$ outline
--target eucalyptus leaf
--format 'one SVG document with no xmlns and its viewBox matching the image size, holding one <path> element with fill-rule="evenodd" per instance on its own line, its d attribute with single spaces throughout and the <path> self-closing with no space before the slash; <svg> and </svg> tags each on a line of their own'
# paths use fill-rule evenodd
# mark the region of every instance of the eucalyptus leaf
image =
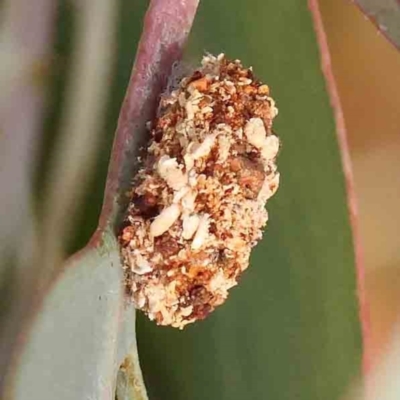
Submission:
<svg viewBox="0 0 400 400">
<path fill-rule="evenodd" d="M 270 221 L 262 242 L 256 247 L 248 270 L 225 304 L 203 322 L 199 322 L 181 331 L 156 326 L 141 315 L 138 316 L 138 338 L 139 354 L 150 399 L 194 400 L 211 399 L 335 400 L 339 398 L 361 370 L 362 349 L 357 294 L 355 259 L 344 176 L 335 125 L 334 115 L 323 74 L 312 18 L 306 1 L 290 0 L 279 2 L 270 0 L 230 1 L 201 2 L 185 58 L 192 64 L 198 61 L 205 50 L 214 53 L 225 52 L 228 57 L 241 59 L 244 64 L 253 66 L 255 74 L 270 86 L 280 112 L 273 127 L 282 140 L 283 148 L 278 160 L 281 177 L 280 189 L 268 206 Z"/>
<path fill-rule="evenodd" d="M 20 365 L 15 376 L 15 398 L 19 400 L 38 399 L 56 399 L 60 400 L 113 398 L 116 384 L 117 373 L 127 354 L 136 354 L 135 328 L 135 310 L 125 303 L 125 289 L 123 285 L 123 271 L 120 264 L 119 252 L 115 238 L 110 232 L 105 232 L 100 246 L 86 249 L 72 258 L 65 266 L 62 272 L 47 295 L 40 313 L 32 326 L 32 332 L 21 356 Z M 142 384 L 137 396 L 130 400 L 141 400 L 147 398 Z"/>
</svg>

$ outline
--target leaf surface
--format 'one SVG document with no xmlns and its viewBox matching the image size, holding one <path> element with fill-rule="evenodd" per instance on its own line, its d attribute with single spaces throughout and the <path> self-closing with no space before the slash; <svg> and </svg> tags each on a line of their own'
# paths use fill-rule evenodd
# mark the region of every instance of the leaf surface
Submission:
<svg viewBox="0 0 400 400">
<path fill-rule="evenodd" d="M 135 333 L 135 312 L 132 306 L 125 304 L 122 272 L 117 244 L 112 234 L 108 232 L 103 237 L 101 246 L 83 251 L 72 258 L 58 278 L 47 295 L 40 313 L 33 326 L 32 331 L 21 358 L 20 367 L 15 377 L 15 395 L 18 400 L 55 398 L 59 400 L 82 399 L 113 399 L 116 379 L 119 368 L 127 354 L 136 352 Z M 132 398 L 136 400 L 142 400 L 145 396 Z"/>
<path fill-rule="evenodd" d="M 281 187 L 268 206 L 270 221 L 263 240 L 254 251 L 250 267 L 226 303 L 205 321 L 190 326 L 182 332 L 156 326 L 140 315 L 138 327 L 139 353 L 150 398 L 167 400 L 238 399 L 311 400 L 337 400 L 361 369 L 362 345 L 358 307 L 355 258 L 346 185 L 349 164 L 343 168 L 334 116 L 339 113 L 331 107 L 331 100 L 321 67 L 321 61 L 312 16 L 306 2 L 294 0 L 282 2 L 263 0 L 225 2 L 221 0 L 201 3 L 186 56 L 190 63 L 196 64 L 205 50 L 214 53 L 225 52 L 229 57 L 241 59 L 247 65 L 252 65 L 256 74 L 270 86 L 280 112 L 274 127 L 284 144 L 278 162 L 281 175 Z"/>
</svg>

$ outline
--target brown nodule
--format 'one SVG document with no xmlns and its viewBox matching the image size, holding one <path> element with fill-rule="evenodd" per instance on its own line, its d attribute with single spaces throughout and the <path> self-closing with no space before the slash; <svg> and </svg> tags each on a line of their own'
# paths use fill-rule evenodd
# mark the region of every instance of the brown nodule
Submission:
<svg viewBox="0 0 400 400">
<path fill-rule="evenodd" d="M 248 266 L 252 247 L 259 241 L 268 218 L 264 203 L 275 193 L 279 180 L 275 160 L 280 142 L 271 132 L 272 121 L 278 112 L 269 96 L 269 87 L 256 79 L 250 69 L 243 67 L 239 61 L 228 60 L 222 55 L 216 57 L 208 55 L 203 58 L 202 67 L 181 81 L 178 89 L 162 97 L 158 116 L 149 126 L 152 138 L 132 187 L 131 196 L 132 200 L 119 236 L 128 292 L 134 304 L 158 324 L 182 328 L 188 324 L 204 318 L 227 299 L 229 290 L 236 285 L 239 277 Z"/>
</svg>

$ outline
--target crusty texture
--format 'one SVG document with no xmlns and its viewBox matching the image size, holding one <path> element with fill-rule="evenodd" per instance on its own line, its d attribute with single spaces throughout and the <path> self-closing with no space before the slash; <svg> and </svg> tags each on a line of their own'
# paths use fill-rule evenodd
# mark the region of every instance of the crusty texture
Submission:
<svg viewBox="0 0 400 400">
<path fill-rule="evenodd" d="M 178 88 L 161 99 L 158 116 L 151 126 L 152 138 L 141 168 L 134 180 L 127 216 L 119 237 L 129 293 L 135 305 L 159 324 L 182 328 L 187 324 L 203 318 L 226 300 L 230 288 L 236 285 L 241 274 L 248 266 L 251 249 L 260 239 L 268 218 L 265 203 L 278 189 L 279 179 L 275 162 L 280 140 L 271 132 L 272 122 L 277 113 L 274 100 L 269 96 L 269 88 L 254 78 L 251 68 L 244 68 L 238 60 L 230 61 L 223 54 L 216 57 L 207 54 L 202 61 L 202 66 L 190 76 L 182 79 Z"/>
</svg>

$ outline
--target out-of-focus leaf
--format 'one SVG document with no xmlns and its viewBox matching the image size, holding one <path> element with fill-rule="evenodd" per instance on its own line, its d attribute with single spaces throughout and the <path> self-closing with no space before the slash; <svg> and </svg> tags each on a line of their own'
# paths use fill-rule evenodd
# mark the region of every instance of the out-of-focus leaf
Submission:
<svg viewBox="0 0 400 400">
<path fill-rule="evenodd" d="M 38 399 L 112 399 L 118 370 L 126 355 L 136 352 L 135 333 L 135 313 L 133 307 L 125 305 L 122 270 L 116 241 L 111 233 L 105 233 L 101 246 L 85 250 L 72 258 L 56 281 L 46 298 L 41 311 L 33 326 L 32 332 L 22 354 L 20 365 L 15 376 L 15 398 L 19 400 Z M 133 398 L 137 400 L 145 398 L 145 391 L 142 397 Z"/>
<path fill-rule="evenodd" d="M 31 283 L 37 276 L 35 268 L 26 269 L 32 249 L 33 223 L 31 212 L 31 191 L 32 168 L 36 155 L 36 143 L 40 136 L 45 100 L 45 80 L 46 61 L 51 50 L 56 5 L 50 0 L 39 0 L 33 3 L 27 1 L 22 12 L 21 2 L 11 1 L 0 1 L 0 166 L 0 257 L 0 398 L 4 390 L 6 373 L 15 355 L 16 338 L 23 324 L 26 306 L 31 302 L 33 295 L 33 285 L 26 287 L 26 282 Z"/>
<path fill-rule="evenodd" d="M 345 181 L 336 133 L 334 115 L 323 74 L 312 17 L 305 1 L 240 0 L 203 2 L 200 7 L 191 37 L 188 58 L 191 62 L 198 62 L 204 50 L 214 53 L 225 52 L 229 57 L 241 59 L 246 65 L 252 65 L 256 74 L 269 85 L 280 110 L 275 129 L 284 144 L 278 162 L 281 173 L 281 188 L 268 206 L 270 221 L 262 242 L 254 251 L 250 267 L 226 303 L 205 321 L 190 326 L 182 332 L 168 328 L 158 327 L 140 315 L 138 326 L 139 353 L 150 399 L 198 400 L 209 399 L 337 400 L 349 384 L 360 373 L 362 355 L 356 279 L 355 255 L 350 224 Z"/>
<path fill-rule="evenodd" d="M 400 4 L 399 0 L 353 0 L 376 26 L 389 41 L 400 50 Z"/>
</svg>

